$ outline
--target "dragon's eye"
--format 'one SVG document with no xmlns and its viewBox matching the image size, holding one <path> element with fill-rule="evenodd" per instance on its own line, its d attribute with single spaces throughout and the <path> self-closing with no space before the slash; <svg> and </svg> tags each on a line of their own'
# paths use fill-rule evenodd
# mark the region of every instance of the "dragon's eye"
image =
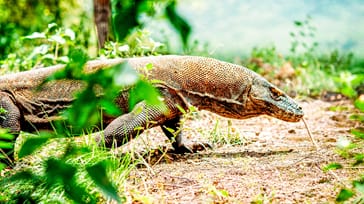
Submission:
<svg viewBox="0 0 364 204">
<path fill-rule="evenodd" d="M 280 101 L 280 97 L 284 95 L 281 91 L 273 87 L 270 87 L 271 96 L 273 99 L 278 101 L 279 99 Z"/>
</svg>

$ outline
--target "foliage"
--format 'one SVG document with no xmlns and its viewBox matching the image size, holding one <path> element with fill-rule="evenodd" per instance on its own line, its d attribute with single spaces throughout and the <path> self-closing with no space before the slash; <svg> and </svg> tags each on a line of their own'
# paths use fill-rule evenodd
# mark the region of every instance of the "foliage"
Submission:
<svg viewBox="0 0 364 204">
<path fill-rule="evenodd" d="M 126 57 L 142 56 L 153 55 L 158 55 L 161 51 L 162 53 L 166 52 L 164 44 L 154 41 L 150 36 L 151 33 L 147 30 L 137 30 L 128 36 L 124 39 L 123 43 L 110 41 L 107 42 L 104 49 L 100 50 L 100 56 L 106 56 L 110 58 L 121 57 L 125 58 Z"/>
<path fill-rule="evenodd" d="M 145 15 L 152 16 L 156 14 L 156 4 L 162 4 L 164 8 L 163 10 L 166 18 L 177 31 L 180 37 L 185 49 L 188 45 L 188 40 L 191 32 L 191 28 L 189 24 L 177 13 L 176 8 L 176 0 L 160 0 L 156 1 L 140 0 L 136 1 L 130 0 L 112 0 L 112 23 L 115 37 L 117 42 L 121 42 L 130 34 L 131 34 L 134 28 L 139 28 L 144 25 L 140 19 L 140 15 Z"/>
<path fill-rule="evenodd" d="M 232 127 L 232 123 L 229 119 L 227 126 L 226 132 L 223 132 L 219 127 L 219 121 L 217 120 L 215 124 L 213 129 L 209 135 L 210 138 L 209 138 L 211 142 L 219 144 L 238 145 L 242 145 L 246 144 L 246 139 L 237 132 L 236 131 L 234 127 Z"/>
<path fill-rule="evenodd" d="M 306 19 L 302 21 L 294 21 L 294 26 L 295 24 L 296 30 L 289 33 L 292 38 L 290 51 L 293 53 L 303 52 L 303 53 L 308 55 L 311 54 L 315 54 L 316 49 L 318 46 L 318 42 L 315 42 L 314 39 L 316 32 L 317 29 L 311 23 L 312 19 L 310 16 L 306 16 Z"/>
<path fill-rule="evenodd" d="M 56 20 L 59 15 L 58 2 L 31 1 L 23 0 L 18 0 L 10 2 L 5 0 L 0 0 L 0 8 L 2 11 L 0 15 L 0 39 L 0 59 L 6 56 L 5 54 L 10 52 L 12 49 L 21 47 L 16 44 L 16 39 L 29 33 L 34 31 L 43 29 L 42 23 L 45 22 L 49 23 Z M 16 6 L 8 6 L 10 5 L 18 5 Z M 41 13 L 46 15 L 38 15 Z M 24 19 L 28 19 L 28 21 L 24 21 Z"/>
<path fill-rule="evenodd" d="M 334 91 L 339 92 L 351 98 L 355 98 L 357 94 L 356 88 L 360 86 L 363 80 L 363 75 L 360 71 L 362 68 L 362 62 L 355 59 L 353 53 L 340 53 L 337 49 L 326 54 L 319 51 L 319 44 L 315 39 L 317 29 L 312 24 L 312 18 L 308 16 L 304 21 L 294 21 L 295 30 L 290 33 L 291 39 L 291 52 L 289 56 L 284 56 L 279 53 L 274 45 L 267 47 L 253 49 L 247 65 L 254 70 L 262 74 L 274 83 L 275 79 L 285 80 L 284 84 L 295 84 L 295 91 L 303 95 L 317 96 L 326 91 Z M 294 68 L 292 74 L 288 74 L 290 70 L 285 68 L 288 66 Z M 283 88 L 281 84 L 275 83 Z"/>
<path fill-rule="evenodd" d="M 363 147 L 364 143 L 364 128 L 355 128 L 351 130 L 351 134 L 354 136 L 354 140 L 350 140 L 349 138 L 340 138 L 337 145 L 338 149 L 338 154 L 343 157 L 348 161 L 354 166 L 364 165 L 364 154 L 361 147 Z M 361 200 L 364 199 L 364 175 L 361 175 L 360 178 L 352 181 L 352 187 L 343 187 L 337 196 L 336 202 L 342 202 L 347 201 L 356 197 L 357 200 Z M 354 103 L 355 107 L 359 109 L 360 113 L 351 115 L 351 119 L 358 121 L 362 126 L 364 123 L 364 100 L 363 96 L 356 99 Z M 331 163 L 324 167 L 325 171 L 343 168 L 343 165 L 338 163 Z"/>
<path fill-rule="evenodd" d="M 14 172 L 0 181 L 2 188 L 0 192 L 0 202 L 13 203 L 33 202 L 60 203 L 71 203 L 72 201 L 78 203 L 95 203 L 104 200 L 101 195 L 102 192 L 106 198 L 121 202 L 124 198 L 119 196 L 116 184 L 121 184 L 125 178 L 115 180 L 115 175 L 125 175 L 134 166 L 130 164 L 130 157 L 125 156 L 120 159 L 108 152 L 102 151 L 93 143 L 86 146 L 81 146 L 70 143 L 62 143 L 57 139 L 58 141 L 50 142 L 49 147 L 43 146 L 43 149 L 33 156 L 31 165 L 22 164 L 22 168 Z M 51 154 L 61 154 L 60 156 L 54 157 L 48 155 Z M 37 139 L 37 136 L 32 137 Z"/>
<path fill-rule="evenodd" d="M 165 12 L 167 17 L 170 22 L 179 33 L 185 49 L 186 49 L 188 45 L 188 41 L 191 31 L 192 30 L 190 26 L 181 16 L 177 14 L 176 9 L 176 0 L 172 0 L 167 6 Z"/>
<path fill-rule="evenodd" d="M 0 161 L 6 161 L 7 164 L 12 164 L 13 161 L 9 157 L 4 151 L 5 149 L 10 150 L 14 149 L 14 145 L 13 141 L 15 137 L 12 134 L 8 133 L 8 130 L 0 128 Z M 6 166 L 6 164 L 0 162 L 0 171 L 4 169 Z M 14 152 L 9 150 L 10 154 Z"/>
<path fill-rule="evenodd" d="M 334 50 L 327 54 L 319 54 L 318 47 L 319 49 L 319 43 L 315 41 L 316 29 L 312 24 L 312 18 L 309 16 L 303 21 L 294 21 L 296 31 L 290 33 L 292 40 L 291 49 L 292 55 L 288 58 L 292 63 L 300 72 L 303 76 L 300 78 L 303 80 L 317 76 L 322 77 L 329 80 L 322 80 L 322 78 L 318 78 L 310 81 L 311 82 L 318 82 L 323 84 L 317 84 L 314 86 L 312 92 L 321 92 L 324 90 L 330 90 L 339 91 L 350 98 L 354 98 L 356 95 L 355 88 L 360 85 L 361 81 L 363 81 L 363 76 L 362 74 L 351 72 L 357 68 L 357 66 L 354 62 L 354 56 L 352 53 L 344 54 L 340 53 L 338 50 Z M 328 87 L 322 86 L 325 84 L 329 84 L 333 84 Z M 309 85 L 314 83 L 305 83 Z M 314 90 L 315 88 L 319 91 Z"/>
<path fill-rule="evenodd" d="M 0 60 L 7 58 L 9 53 L 13 53 L 16 50 L 21 50 L 25 48 L 20 39 L 21 37 L 37 31 L 44 30 L 48 24 L 55 23 L 59 25 L 67 25 L 67 27 L 71 27 L 78 32 L 78 36 L 76 40 L 79 46 L 80 45 L 88 47 L 88 36 L 90 33 L 89 26 L 83 25 L 86 18 L 85 11 L 81 9 L 82 5 L 82 2 L 71 0 L 72 1 L 30 0 L 0 0 L 0 10 L 2 11 L 0 14 Z M 72 16 L 73 20 L 72 21 L 67 17 Z"/>
<path fill-rule="evenodd" d="M 100 115 L 95 109 L 101 108 L 108 114 L 120 114 L 120 110 L 111 102 L 116 96 L 125 84 L 124 75 L 129 76 L 128 85 L 136 84 L 135 88 L 131 89 L 131 107 L 140 100 L 146 100 L 147 103 L 156 105 L 162 102 L 156 99 L 159 95 L 148 83 L 138 80 L 138 77 L 129 77 L 136 74 L 130 71 L 127 66 L 119 65 L 112 69 L 100 70 L 95 73 L 90 75 L 86 75 L 82 72 L 82 68 L 88 57 L 79 51 L 71 50 L 74 46 L 75 34 L 72 30 L 60 28 L 54 23 L 49 25 L 45 31 L 41 33 L 36 32 L 23 38 L 24 43 L 29 40 L 33 45 L 39 43 L 38 46 L 30 51 L 26 50 L 24 52 L 11 55 L 2 63 L 9 69 L 14 71 L 27 69 L 36 65 L 46 66 L 52 64 L 69 62 L 63 72 L 59 72 L 47 79 L 47 81 L 62 79 L 66 78 L 85 81 L 87 85 L 84 91 L 78 94 L 77 100 L 73 103 L 72 107 L 62 114 L 68 119 L 67 123 L 71 124 L 74 128 L 72 133 L 91 127 L 95 124 L 99 123 Z M 45 171 L 41 174 L 35 174 L 29 170 L 22 170 L 7 178 L 3 179 L 3 183 L 10 185 L 20 182 L 22 184 L 27 183 L 28 189 L 22 195 L 7 197 L 13 193 L 2 194 L 4 200 L 29 201 L 35 201 L 39 198 L 33 194 L 38 190 L 37 186 L 45 186 L 48 190 L 53 188 L 57 189 L 60 193 L 64 192 L 67 198 L 79 202 L 95 202 L 96 196 L 89 194 L 82 181 L 78 181 L 75 176 L 80 171 L 86 171 L 93 182 L 98 186 L 104 194 L 118 201 L 121 201 L 113 185 L 106 176 L 106 170 L 110 164 L 106 161 L 100 162 L 85 168 L 79 165 L 71 164 L 66 160 L 69 158 L 77 158 L 77 154 L 81 153 L 86 154 L 90 152 L 90 148 L 80 147 L 72 147 L 73 151 L 67 151 L 62 158 L 46 158 L 42 162 L 45 166 Z M 32 154 L 49 142 L 49 139 L 56 137 L 64 137 L 68 134 L 67 130 L 55 123 L 58 135 L 43 133 L 37 137 L 28 138 L 21 147 L 18 153 L 20 159 Z M 148 38 L 145 40 L 139 40 L 145 32 L 140 32 L 129 37 L 129 44 L 125 44 L 131 47 L 129 55 L 144 55 L 146 50 L 148 52 L 153 52 L 161 45 Z M 10 142 L 6 142 L 7 134 L 2 134 L 3 147 L 7 147 L 12 148 L 13 144 Z M 99 93 L 94 93 L 95 87 L 101 88 L 103 93 L 101 99 Z M 150 93 L 143 96 L 137 93 Z M 131 41 L 139 43 L 132 45 Z M 105 54 L 110 58 L 110 53 Z M 150 46 L 149 51 L 146 45 Z"/>
<path fill-rule="evenodd" d="M 2 61 L 2 65 L 3 71 L 19 71 L 28 70 L 34 67 L 41 66 L 47 66 L 59 63 L 67 63 L 69 60 L 67 55 L 71 47 L 75 46 L 75 42 L 76 36 L 74 31 L 68 28 L 63 28 L 54 23 L 48 25 L 46 30 L 42 32 L 35 32 L 30 35 L 21 38 L 24 46 L 29 49 L 22 49 L 15 53 L 9 54 L 7 58 Z"/>
<path fill-rule="evenodd" d="M 27 138 L 23 143 L 18 152 L 18 159 L 24 159 L 43 148 L 51 141 L 88 129 L 96 124 L 101 123 L 100 118 L 101 114 L 119 115 L 121 111 L 111 102 L 121 90 L 130 91 L 130 108 L 139 101 L 144 100 L 147 104 L 162 105 L 162 102 L 158 99 L 159 93 L 145 79 L 141 80 L 132 69 L 124 65 L 118 65 L 111 69 L 105 69 L 99 70 L 92 74 L 82 73 L 83 67 L 88 59 L 82 50 L 74 50 L 77 40 L 74 30 L 61 28 L 54 23 L 50 23 L 44 32 L 34 32 L 17 42 L 24 45 L 29 43 L 22 52 L 11 54 L 2 62 L 3 71 L 20 71 L 36 66 L 46 66 L 58 63 L 67 63 L 65 69 L 49 77 L 44 83 L 54 80 L 64 79 L 81 80 L 85 82 L 85 89 L 77 95 L 76 99 L 70 108 L 62 113 L 66 121 L 54 123 L 56 134 L 45 133 L 41 132 L 39 136 Z M 59 193 L 59 198 L 64 194 L 66 198 L 78 203 L 93 203 L 99 199 L 93 192 L 91 195 L 86 183 L 92 180 L 93 185 L 97 185 L 106 196 L 119 202 L 121 201 L 116 189 L 107 174 L 112 163 L 104 159 L 92 163 L 88 162 L 86 166 L 73 161 L 100 150 L 92 150 L 88 147 L 81 147 L 68 144 L 64 154 L 59 157 L 48 157 L 41 159 L 40 163 L 44 165 L 43 172 L 34 173 L 32 169 L 23 169 L 1 180 L 2 186 L 15 186 L 15 191 L 25 188 L 22 194 L 14 194 L 11 190 L 2 192 L 0 196 L 2 201 L 27 202 L 38 202 L 41 197 L 39 191 L 45 191 L 48 195 L 52 190 Z M 142 13 L 152 11 L 154 7 L 151 1 L 129 1 L 131 7 L 114 10 L 113 23 L 118 22 L 118 26 L 114 28 L 118 43 L 110 42 L 112 49 L 105 49 L 103 54 L 107 57 L 133 56 L 138 55 L 152 54 L 163 45 L 152 40 L 146 31 L 131 32 L 138 24 L 137 19 Z M 175 1 L 167 1 L 166 12 L 167 17 L 180 33 L 183 43 L 187 44 L 190 28 L 188 24 L 175 12 Z M 14 138 L 5 133 L 1 133 L 2 147 L 12 148 L 13 144 L 6 140 Z M 88 175 L 88 179 L 78 180 L 80 173 Z M 119 42 L 128 48 L 127 53 L 120 49 Z M 71 131 L 66 128 L 64 124 L 69 124 L 73 127 Z M 113 1 L 113 5 L 120 6 L 121 1 Z M 101 108 L 102 112 L 93 111 Z M 127 34 L 131 35 L 124 41 Z M 122 5 L 127 5 L 125 0 Z M 133 15 L 129 16 L 128 12 Z"/>
<path fill-rule="evenodd" d="M 337 85 L 338 89 L 339 92 L 348 97 L 354 99 L 357 97 L 358 97 L 358 92 L 357 94 L 356 88 L 362 84 L 364 80 L 364 74 L 354 74 L 348 71 L 343 71 L 339 73 L 338 76 L 334 76 L 333 78 Z"/>
</svg>

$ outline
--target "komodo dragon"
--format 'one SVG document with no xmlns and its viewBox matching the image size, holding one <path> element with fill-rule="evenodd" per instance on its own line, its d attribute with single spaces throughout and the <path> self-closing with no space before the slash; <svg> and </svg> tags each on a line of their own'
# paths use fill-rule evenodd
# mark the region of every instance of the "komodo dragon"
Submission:
<svg viewBox="0 0 364 204">
<path fill-rule="evenodd" d="M 103 134 L 106 147 L 120 146 L 141 132 L 140 128 L 136 131 L 136 127 L 149 128 L 156 126 L 160 126 L 167 137 L 172 140 L 172 144 L 176 152 L 183 153 L 191 150 L 183 144 L 181 131 L 177 131 L 180 127 L 181 112 L 179 108 L 181 107 L 187 110 L 189 105 L 193 105 L 199 109 L 206 110 L 228 118 L 243 119 L 265 114 L 285 121 L 298 122 L 303 116 L 303 112 L 296 102 L 262 77 L 254 72 L 244 67 L 210 58 L 191 56 L 169 56 L 158 56 L 122 59 L 97 60 L 88 62 L 84 69 L 90 71 L 115 65 L 126 61 L 141 74 L 145 74 L 144 67 L 151 62 L 153 68 L 147 72 L 149 78 L 162 82 L 156 85 L 164 99 L 168 112 L 163 111 L 160 107 L 147 106 L 144 102 L 138 103 L 134 109 L 128 113 L 128 95 L 122 92 L 115 100 L 116 104 L 120 107 L 125 114 L 108 120 L 103 133 L 97 134 L 98 141 Z M 31 131 L 50 128 L 49 122 L 57 118 L 58 113 L 70 105 L 74 98 L 74 92 L 80 90 L 83 86 L 80 81 L 68 80 L 61 80 L 49 82 L 39 90 L 35 91 L 45 78 L 64 67 L 64 65 L 57 65 L 52 67 L 35 69 L 29 71 L 1 76 L 0 81 L 0 107 L 6 110 L 0 116 L 0 127 L 9 129 L 13 134 L 22 131 Z M 172 134 L 170 129 L 175 130 L 177 135 Z"/>
</svg>

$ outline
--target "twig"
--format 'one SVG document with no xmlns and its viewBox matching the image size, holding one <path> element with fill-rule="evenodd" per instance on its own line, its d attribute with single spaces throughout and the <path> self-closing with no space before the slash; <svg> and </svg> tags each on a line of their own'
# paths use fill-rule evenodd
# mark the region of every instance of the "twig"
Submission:
<svg viewBox="0 0 364 204">
<path fill-rule="evenodd" d="M 152 168 L 151 167 L 148 163 L 149 162 L 146 162 L 142 155 L 140 155 L 136 150 L 135 153 L 139 158 L 145 166 L 153 176 L 156 175 Z"/>
<path fill-rule="evenodd" d="M 158 159 L 152 166 L 152 167 L 156 166 L 166 155 L 169 159 L 170 158 L 167 154 L 168 148 L 164 151 L 162 151 L 163 153 Z"/>
<path fill-rule="evenodd" d="M 317 151 L 321 150 L 320 149 L 320 148 L 314 139 L 310 129 L 305 119 L 303 117 L 302 120 L 306 128 L 308 134 L 311 140 Z"/>
<path fill-rule="evenodd" d="M 0 156 L 2 154 L 10 163 L 12 166 L 13 162 L 9 156 L 7 155 L 3 149 L 0 149 Z"/>
</svg>

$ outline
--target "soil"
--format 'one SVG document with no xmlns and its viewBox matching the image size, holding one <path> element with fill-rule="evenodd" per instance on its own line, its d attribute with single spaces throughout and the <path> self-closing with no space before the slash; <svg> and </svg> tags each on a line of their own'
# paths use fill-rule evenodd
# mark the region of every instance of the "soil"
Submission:
<svg viewBox="0 0 364 204">
<path fill-rule="evenodd" d="M 211 143 L 214 148 L 205 150 L 192 154 L 178 155 L 152 150 L 163 144 L 168 147 L 169 143 L 159 128 L 154 128 L 147 131 L 124 147 L 123 152 L 142 148 L 150 150 L 138 167 L 133 169 L 124 187 L 127 202 L 132 203 L 331 203 L 335 202 L 337 194 L 344 185 L 350 186 L 350 180 L 356 177 L 360 169 L 346 168 L 327 172 L 323 172 L 323 167 L 332 162 L 339 162 L 349 167 L 345 160 L 336 153 L 338 140 L 344 137 L 351 138 L 350 129 L 360 125 L 348 119 L 354 108 L 346 101 L 330 103 L 317 100 L 308 100 L 300 103 L 304 110 L 306 120 L 319 147 L 318 151 L 311 141 L 303 122 L 293 123 L 286 122 L 266 116 L 262 116 L 244 120 L 232 120 L 220 117 L 214 114 L 202 111 L 189 117 L 185 122 L 183 131 L 188 140 Z M 345 107 L 338 111 L 331 111 L 330 107 Z"/>
</svg>

